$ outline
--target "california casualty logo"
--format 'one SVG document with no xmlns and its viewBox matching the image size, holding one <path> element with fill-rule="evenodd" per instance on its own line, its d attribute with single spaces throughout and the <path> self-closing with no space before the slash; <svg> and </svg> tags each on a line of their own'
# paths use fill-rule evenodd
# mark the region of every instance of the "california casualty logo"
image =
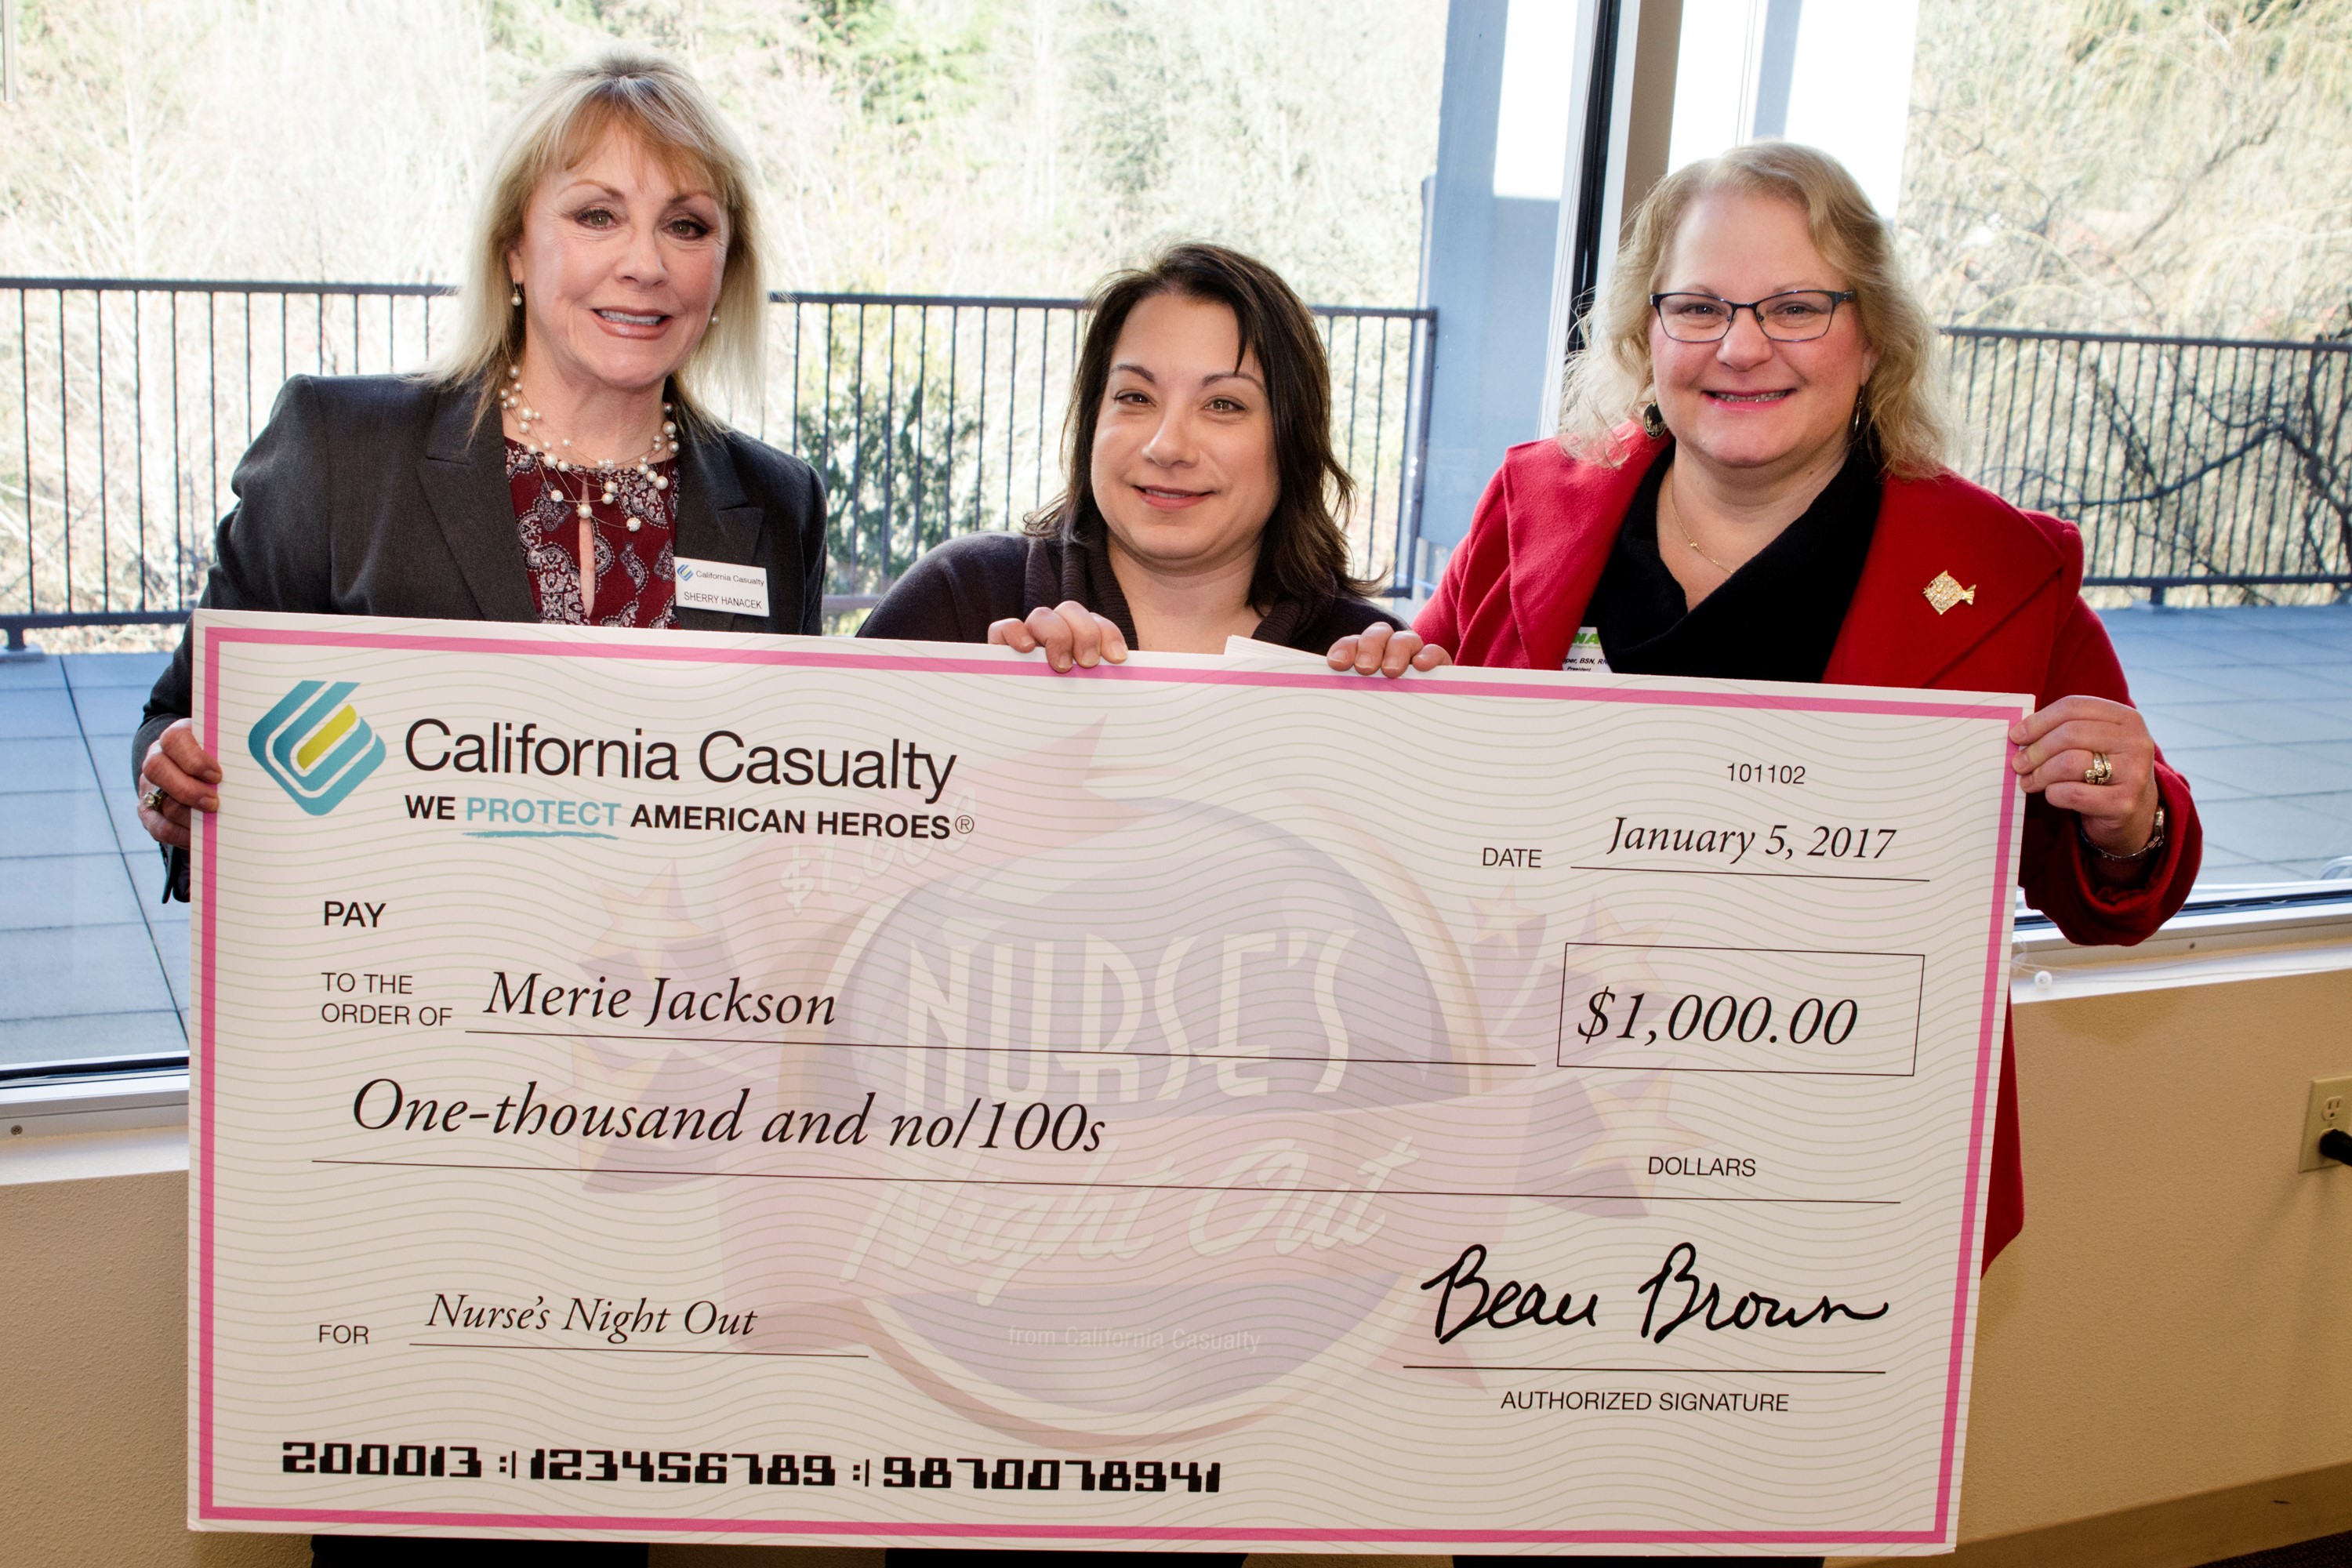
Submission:
<svg viewBox="0 0 2352 1568">
<path fill-rule="evenodd" d="M 305 680 L 297 683 L 250 731 L 249 752 L 268 775 L 310 816 L 322 816 L 330 812 L 382 763 L 387 752 L 383 742 L 348 700 L 357 682 Z"/>
</svg>

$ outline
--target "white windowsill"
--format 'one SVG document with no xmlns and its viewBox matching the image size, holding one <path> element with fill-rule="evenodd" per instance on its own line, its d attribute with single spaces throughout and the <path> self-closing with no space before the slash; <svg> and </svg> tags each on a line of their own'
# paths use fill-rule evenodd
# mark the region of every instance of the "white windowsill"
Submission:
<svg viewBox="0 0 2352 1568">
<path fill-rule="evenodd" d="M 184 1070 L 137 1073 L 65 1082 L 0 1085 L 0 1185 L 186 1170 L 188 1073 Z"/>
<path fill-rule="evenodd" d="M 2229 889 L 2234 895 L 2252 898 L 2273 894 L 2301 896 L 2311 901 L 2256 908 L 2201 909 L 2193 901 L 2148 941 L 2133 947 L 2077 947 L 2045 924 L 2020 930 L 2013 949 L 2012 1005 L 2105 994 L 2300 975 L 2352 969 L 2352 885 L 2337 890 L 2308 883 Z"/>
<path fill-rule="evenodd" d="M 2039 921 L 2019 931 L 2013 948 L 2013 1005 L 2115 994 L 2352 970 L 2352 887 L 2309 901 L 2269 907 L 2185 910 L 2147 942 L 2134 947 L 2077 947 Z M 186 1170 L 188 1073 L 182 1070 L 0 1086 L 0 1185 Z M 2309 897 L 2309 884 L 2293 890 Z M 2231 890 L 2255 896 L 2262 889 Z"/>
</svg>

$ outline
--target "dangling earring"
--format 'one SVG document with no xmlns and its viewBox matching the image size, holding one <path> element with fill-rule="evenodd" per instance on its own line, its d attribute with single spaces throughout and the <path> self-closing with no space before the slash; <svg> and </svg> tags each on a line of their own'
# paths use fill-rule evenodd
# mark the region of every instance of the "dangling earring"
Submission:
<svg viewBox="0 0 2352 1568">
<path fill-rule="evenodd" d="M 1866 413 L 1866 387 L 1864 392 L 1858 394 L 1854 405 L 1850 425 L 1850 439 L 1858 441 L 1864 437 L 1867 423 Z"/>
<path fill-rule="evenodd" d="M 1667 433 L 1667 427 L 1657 403 L 1650 402 L 1643 407 L 1640 417 L 1643 431 L 1652 440 L 1662 439 Z"/>
<path fill-rule="evenodd" d="M 520 308 L 523 302 L 521 289 L 519 280 L 512 285 L 512 290 L 509 302 L 511 307 Z"/>
<path fill-rule="evenodd" d="M 718 312 L 714 310 L 710 315 L 709 320 L 712 324 L 716 324 L 719 320 Z"/>
</svg>

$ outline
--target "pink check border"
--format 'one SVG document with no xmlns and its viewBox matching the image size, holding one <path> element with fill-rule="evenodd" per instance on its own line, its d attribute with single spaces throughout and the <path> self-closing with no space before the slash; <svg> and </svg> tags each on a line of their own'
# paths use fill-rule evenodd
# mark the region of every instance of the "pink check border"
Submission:
<svg viewBox="0 0 2352 1568">
<path fill-rule="evenodd" d="M 1984 1204 L 1979 1180 L 1990 1117 L 2010 908 L 2009 870 L 2023 795 L 2008 787 L 1997 843 L 1958 1256 L 1934 1524 L 1916 1531 L 1588 1531 L 1150 1527 L 669 1518 L 624 1515 L 253 1508 L 215 1502 L 214 1386 L 215 1241 L 212 1058 L 215 1024 L 216 819 L 201 817 L 202 897 L 195 911 L 195 939 L 203 956 L 194 1077 L 200 1109 L 192 1163 L 196 1243 L 196 1448 L 193 1521 L 300 1526 L 617 1531 L 641 1537 L 667 1535 L 921 1539 L 1013 1542 L 1438 1545 L 1746 1545 L 1797 1548 L 1947 1543 L 1953 1522 L 1969 1315 Z M 1058 676 L 1041 663 L 914 654 L 843 653 L 792 642 L 773 648 L 499 638 L 446 634 L 208 626 L 203 630 L 201 737 L 207 752 L 221 754 L 216 703 L 220 648 L 231 643 L 562 657 L 626 661 L 821 668 L 890 668 L 1008 678 L 1328 689 L 1332 677 L 1317 671 L 1101 667 Z M 1350 689 L 1376 699 L 1448 694 L 1772 711 L 1875 712 L 1933 718 L 2015 719 L 2013 704 L 1922 697 L 1890 700 L 1789 693 L 1721 693 L 1541 685 L 1457 679 L 1440 683 L 1366 679 Z"/>
</svg>

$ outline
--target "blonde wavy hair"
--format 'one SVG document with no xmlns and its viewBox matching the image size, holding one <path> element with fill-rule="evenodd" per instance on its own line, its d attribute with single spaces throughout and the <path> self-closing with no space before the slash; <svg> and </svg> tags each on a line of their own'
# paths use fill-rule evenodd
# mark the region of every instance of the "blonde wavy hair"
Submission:
<svg viewBox="0 0 2352 1568">
<path fill-rule="evenodd" d="M 756 397 L 761 382 L 767 281 L 753 160 L 699 86 L 686 70 L 657 54 L 624 46 L 553 73 L 541 82 L 508 129 L 478 202 L 460 293 L 456 340 L 429 374 L 446 387 L 478 384 L 477 420 L 487 415 L 503 368 L 520 361 L 525 340 L 525 313 L 510 305 L 509 254 L 520 242 L 530 197 L 548 173 L 577 166 L 616 131 L 632 135 L 672 173 L 700 179 L 726 214 L 728 247 L 714 321 L 675 376 L 674 398 L 683 423 L 714 429 L 719 423 L 710 410 L 715 396 Z"/>
<path fill-rule="evenodd" d="M 1864 430 L 1888 472 L 1903 478 L 1928 478 L 1945 470 L 1949 430 L 1943 407 L 1939 336 L 1899 262 L 1890 231 L 1852 174 L 1833 156 L 1802 144 L 1766 140 L 1678 169 L 1654 187 L 1637 211 L 1605 289 L 1586 319 L 1587 346 L 1567 366 L 1559 440 L 1569 456 L 1616 465 L 1630 450 L 1621 431 L 1656 394 L 1650 346 L 1651 293 L 1659 288 L 1675 237 L 1692 204 L 1710 194 L 1732 192 L 1788 201 L 1804 211 L 1814 247 L 1844 277 L 1864 338 L 1880 358 L 1862 394 Z"/>
</svg>

